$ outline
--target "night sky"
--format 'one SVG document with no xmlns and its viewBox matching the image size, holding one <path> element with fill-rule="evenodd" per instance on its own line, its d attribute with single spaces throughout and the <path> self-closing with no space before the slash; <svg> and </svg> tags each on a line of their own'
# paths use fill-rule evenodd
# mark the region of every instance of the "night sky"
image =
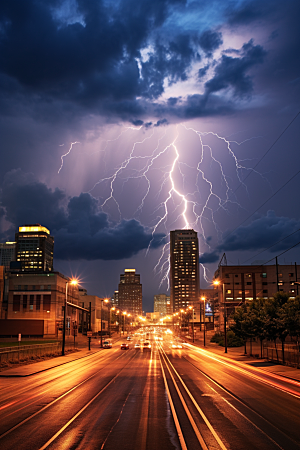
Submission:
<svg viewBox="0 0 300 450">
<path fill-rule="evenodd" d="M 170 230 L 187 227 L 198 231 L 200 248 L 201 287 L 207 288 L 222 255 L 226 252 L 228 264 L 263 263 L 278 255 L 280 264 L 299 262 L 299 246 L 282 253 L 300 241 L 300 151 L 299 147 L 300 113 L 300 2 L 296 0 L 233 1 L 129 0 L 78 0 L 62 1 L 2 0 L 0 4 L 0 242 L 13 239 L 18 226 L 37 222 L 49 228 L 55 239 L 54 269 L 66 274 L 78 276 L 90 295 L 111 296 L 118 286 L 119 276 L 126 268 L 135 268 L 140 275 L 143 286 L 143 309 L 152 311 L 154 294 L 168 293 L 168 242 Z"/>
</svg>

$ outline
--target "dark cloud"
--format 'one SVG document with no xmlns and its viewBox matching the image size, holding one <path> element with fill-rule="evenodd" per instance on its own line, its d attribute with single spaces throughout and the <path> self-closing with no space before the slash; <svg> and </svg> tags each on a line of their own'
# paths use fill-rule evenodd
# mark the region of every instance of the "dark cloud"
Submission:
<svg viewBox="0 0 300 450">
<path fill-rule="evenodd" d="M 25 174 L 20 169 L 9 172 L 5 177 L 0 196 L 1 203 L 0 210 L 0 215 L 14 226 L 0 237 L 14 239 L 13 234 L 17 227 L 24 224 L 39 223 L 49 228 L 55 239 L 55 258 L 67 260 L 79 259 L 90 260 L 100 259 L 105 260 L 116 260 L 128 258 L 147 248 L 157 248 L 165 243 L 165 235 L 161 234 L 152 235 L 151 230 L 134 219 L 128 220 L 123 220 L 119 223 L 109 223 L 108 215 L 100 210 L 97 200 L 87 193 L 82 193 L 78 196 L 67 199 L 63 191 L 58 189 L 53 190 L 37 180 L 32 174 Z"/>
<path fill-rule="evenodd" d="M 188 72 L 193 61 L 197 58 L 197 54 L 194 49 L 190 35 L 179 35 L 173 40 L 166 44 L 162 44 L 158 40 L 155 44 L 154 51 L 149 54 L 148 60 L 142 63 L 141 73 L 142 77 L 141 87 L 143 97 L 150 99 L 157 99 L 164 91 L 164 82 L 166 78 L 170 85 L 178 81 L 185 81 L 188 77 Z"/>
<path fill-rule="evenodd" d="M 129 258 L 136 254 L 141 250 L 149 247 L 156 248 L 160 246 L 164 243 L 164 235 L 154 236 L 153 241 L 151 235 L 136 219 L 130 220 L 123 220 L 118 224 L 112 227 L 106 227 L 98 230 L 93 236 L 87 232 L 79 233 L 75 231 L 71 233 L 63 229 L 58 231 L 55 235 L 55 258 L 62 259 L 76 260 L 80 259 L 91 260 L 117 260 Z"/>
<path fill-rule="evenodd" d="M 167 117 L 169 123 L 184 118 L 230 114 L 239 108 L 239 101 L 254 92 L 254 79 L 260 81 L 258 92 L 264 95 L 270 82 L 280 86 L 286 79 L 292 68 L 295 75 L 299 72 L 299 58 L 293 57 L 299 45 L 299 28 L 297 22 L 299 7 L 294 0 L 286 7 L 281 2 L 233 1 L 228 5 L 218 0 L 211 6 L 202 2 L 187 2 L 183 0 L 146 0 L 137 4 L 134 0 L 124 2 L 51 0 L 47 2 L 40 0 L 16 1 L 3 0 L 0 5 L 0 107 L 2 112 L 14 116 L 22 113 L 46 122 L 79 121 L 78 117 L 102 116 L 103 120 L 113 122 L 120 120 L 138 124 Z M 272 55 L 272 62 L 265 66 L 266 40 L 263 47 L 251 41 L 240 49 L 224 49 L 222 57 L 218 60 L 214 54 L 224 42 L 222 33 L 225 28 L 241 25 L 245 26 L 260 19 L 275 43 L 279 36 L 276 48 Z M 195 84 L 203 82 L 203 77 L 212 73 L 212 78 L 206 80 L 204 97 L 200 98 L 203 87 L 186 97 L 174 96 L 167 100 L 162 100 L 166 87 L 195 78 Z M 209 29 L 190 29 L 184 20 L 177 19 L 187 14 L 202 14 L 210 16 Z M 192 69 L 201 58 L 213 58 L 214 72 L 209 72 L 207 64 L 198 71 L 198 77 Z M 214 23 L 214 8 L 218 8 L 218 21 Z M 234 95 L 228 96 L 227 89 L 232 89 Z"/>
<path fill-rule="evenodd" d="M 213 52 L 221 46 L 223 42 L 222 36 L 221 32 L 211 30 L 207 30 L 200 35 L 199 40 L 199 44 L 202 49 L 206 54 L 208 57 L 212 56 Z"/>
<path fill-rule="evenodd" d="M 259 45 L 254 45 L 252 39 L 246 44 L 244 44 L 240 52 L 240 57 L 234 57 L 223 55 L 220 62 L 217 64 L 213 78 L 205 83 L 206 93 L 209 94 L 223 90 L 223 89 L 232 88 L 236 96 L 242 97 L 251 93 L 253 88 L 252 80 L 248 72 L 254 66 L 263 62 L 267 52 Z"/>
<path fill-rule="evenodd" d="M 164 118 L 165 119 L 162 119 L 158 120 L 156 124 L 153 126 L 157 127 L 161 126 L 166 125 L 168 124 L 168 120 Z"/>
<path fill-rule="evenodd" d="M 286 217 L 277 217 L 274 211 L 268 211 L 265 216 L 259 216 L 248 225 L 239 227 L 235 231 L 224 236 L 223 242 L 211 253 L 207 252 L 200 256 L 199 262 L 203 264 L 217 262 L 220 258 L 221 252 L 257 251 L 267 249 L 272 253 L 278 252 L 285 250 L 298 243 L 300 238 L 300 221 Z"/>
<path fill-rule="evenodd" d="M 199 69 L 198 72 L 198 79 L 200 79 L 200 80 L 206 75 L 209 68 L 209 65 L 208 65 L 204 66 L 205 67 Z"/>
<path fill-rule="evenodd" d="M 199 263 L 202 264 L 208 264 L 217 262 L 220 258 L 220 254 L 217 252 L 215 251 L 211 253 L 207 252 L 202 254 L 199 259 Z"/>
<path fill-rule="evenodd" d="M 257 218 L 247 226 L 240 227 L 232 233 L 225 237 L 223 243 L 218 247 L 219 251 L 257 250 L 269 247 L 294 232 L 300 229 L 300 224 L 299 220 L 291 219 L 287 217 L 277 217 L 274 211 L 268 211 L 266 215 Z M 299 234 L 296 234 L 274 246 L 268 251 L 275 252 L 287 248 L 299 241 Z"/>
<path fill-rule="evenodd" d="M 0 200 L 2 205 L 6 210 L 6 220 L 16 226 L 28 223 L 43 223 L 52 230 L 57 229 L 65 225 L 66 221 L 64 210 L 61 204 L 65 198 L 64 192 L 57 188 L 53 191 L 44 184 L 39 182 L 33 174 L 25 174 L 19 168 L 6 174 L 4 180 L 0 194 Z"/>
<path fill-rule="evenodd" d="M 260 19 L 265 19 L 274 9 L 274 2 L 270 2 L 266 1 L 262 2 L 252 1 L 247 1 L 240 4 L 231 6 L 227 10 L 228 21 L 230 25 L 247 25 L 252 23 Z"/>
</svg>

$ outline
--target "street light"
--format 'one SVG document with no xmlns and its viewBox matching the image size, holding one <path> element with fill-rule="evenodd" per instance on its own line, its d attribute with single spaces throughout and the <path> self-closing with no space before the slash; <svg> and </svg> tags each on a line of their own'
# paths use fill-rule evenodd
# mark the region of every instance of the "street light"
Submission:
<svg viewBox="0 0 300 450">
<path fill-rule="evenodd" d="M 102 303 L 105 302 L 103 303 L 108 303 L 109 301 L 109 299 L 101 299 L 101 311 L 100 315 L 101 319 L 100 332 L 101 333 L 100 336 L 100 347 L 103 348 L 103 344 L 102 331 Z"/>
<path fill-rule="evenodd" d="M 224 305 L 224 341 L 225 353 L 227 353 L 227 340 L 226 319 L 227 321 L 226 312 L 225 294 L 225 285 L 222 281 L 222 283 L 218 280 L 216 280 L 212 283 L 215 285 L 220 285 L 222 284 L 223 303 Z"/>
<path fill-rule="evenodd" d="M 203 337 L 203 345 L 205 348 L 206 343 L 205 334 L 206 328 L 205 313 L 205 304 L 206 306 L 205 300 L 206 300 L 204 296 L 202 297 L 201 298 L 201 299 L 204 303 L 204 313 L 203 318 L 204 322 Z"/>
<path fill-rule="evenodd" d="M 193 335 L 192 341 L 194 344 L 194 308 L 193 306 L 189 306 L 188 309 L 192 311 L 192 337 Z"/>
<path fill-rule="evenodd" d="M 65 344 L 66 326 L 66 322 L 67 304 L 68 286 L 68 284 L 75 285 L 79 284 L 78 283 L 78 280 L 74 279 L 70 279 L 69 281 L 66 281 L 65 301 L 65 303 L 63 307 L 64 311 L 63 324 L 63 331 L 62 350 L 62 356 L 66 355 L 65 354 Z"/>
<path fill-rule="evenodd" d="M 125 318 L 127 314 L 127 312 L 125 311 L 121 314 L 124 316 L 123 319 L 123 337 L 125 334 L 125 329 L 126 327 L 125 322 Z"/>
</svg>

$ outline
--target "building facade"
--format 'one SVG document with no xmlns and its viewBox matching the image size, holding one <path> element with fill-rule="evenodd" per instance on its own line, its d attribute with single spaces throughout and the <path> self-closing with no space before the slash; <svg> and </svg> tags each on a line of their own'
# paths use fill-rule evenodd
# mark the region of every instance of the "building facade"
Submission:
<svg viewBox="0 0 300 450">
<path fill-rule="evenodd" d="M 135 269 L 125 269 L 125 273 L 120 275 L 120 282 L 118 288 L 118 307 L 123 311 L 128 312 L 134 316 L 142 315 L 142 285 L 140 282 L 140 275 L 136 273 Z"/>
<path fill-rule="evenodd" d="M 154 296 L 154 313 L 159 313 L 160 317 L 171 314 L 172 312 L 171 308 L 170 297 L 165 294 L 158 294 Z"/>
<path fill-rule="evenodd" d="M 182 308 L 186 308 L 192 303 L 199 300 L 199 247 L 197 234 L 198 233 L 191 229 L 186 229 L 182 230 L 175 230 L 170 232 L 170 299 L 172 312 L 177 312 Z"/>
<path fill-rule="evenodd" d="M 106 303 L 106 299 L 91 295 L 87 295 L 83 290 L 80 293 L 80 305 L 89 310 L 91 303 L 91 331 L 95 334 L 101 335 L 101 330 L 103 335 L 110 334 L 110 304 Z M 102 329 L 101 326 L 101 320 L 102 322 Z M 79 314 L 81 318 L 81 313 L 79 313 Z M 85 330 L 82 331 L 85 333 Z"/>
<path fill-rule="evenodd" d="M 120 307 L 119 306 L 119 291 L 114 291 L 114 294 L 112 298 L 112 305 L 116 308 Z"/>
<path fill-rule="evenodd" d="M 16 242 L 8 242 L 4 243 L 0 243 L 0 266 L 4 266 L 6 269 L 10 269 L 10 264 L 12 261 L 16 261 Z"/>
<path fill-rule="evenodd" d="M 16 259 L 20 266 L 20 270 L 26 272 L 46 272 L 53 271 L 53 260 L 54 238 L 50 235 L 50 231 L 45 227 L 38 224 L 33 225 L 27 225 L 19 227 L 19 231 L 15 234 L 16 246 Z"/>
<path fill-rule="evenodd" d="M 78 286 L 69 284 L 70 279 L 57 272 L 47 273 L 8 273 L 8 300 L 5 320 L 1 320 L 1 329 L 8 329 L 8 335 L 14 336 L 20 333 L 27 336 L 33 336 L 59 338 L 62 336 L 63 317 L 63 308 L 65 304 L 66 294 L 69 302 L 75 305 L 79 305 L 79 297 Z M 78 310 L 67 305 L 66 321 L 67 325 L 66 332 L 67 336 L 71 334 L 74 324 L 79 322 Z M 68 282 L 68 289 L 65 288 Z M 0 335 L 4 335 L 1 330 Z"/>
<path fill-rule="evenodd" d="M 234 312 L 236 307 L 246 302 L 250 302 L 254 299 L 271 297 L 278 292 L 287 292 L 292 297 L 296 297 L 299 293 L 299 286 L 293 283 L 299 280 L 300 272 L 300 266 L 295 263 L 290 265 L 260 265 L 236 266 L 220 265 L 214 275 L 214 281 L 218 280 L 221 283 L 215 287 L 215 301 L 214 299 L 216 325 L 222 328 L 224 321 L 224 310 L 227 318 Z"/>
</svg>

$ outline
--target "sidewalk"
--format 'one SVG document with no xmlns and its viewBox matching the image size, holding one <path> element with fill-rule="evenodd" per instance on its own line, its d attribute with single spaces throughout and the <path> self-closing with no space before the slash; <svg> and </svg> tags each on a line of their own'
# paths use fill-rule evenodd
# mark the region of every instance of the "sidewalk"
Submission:
<svg viewBox="0 0 300 450">
<path fill-rule="evenodd" d="M 205 350 L 219 355 L 226 358 L 233 359 L 240 362 L 251 366 L 256 367 L 267 372 L 271 372 L 278 375 L 295 380 L 300 382 L 300 370 L 296 368 L 279 364 L 269 361 L 265 359 L 261 359 L 250 355 L 249 353 L 245 354 L 244 351 L 244 346 L 240 347 L 228 347 L 225 354 L 224 347 L 220 346 L 216 343 L 211 343 L 208 339 L 205 346 Z M 203 349 L 203 341 L 196 340 L 194 343 L 190 342 L 189 343 Z M 252 354 L 260 354 L 259 343 L 256 349 L 253 342 Z M 247 347 L 247 353 L 249 350 Z"/>
<path fill-rule="evenodd" d="M 0 372 L 0 378 L 25 377 L 39 373 L 75 360 L 83 358 L 97 352 L 102 351 L 100 348 L 100 338 L 91 339 L 91 350 L 88 350 L 88 342 L 86 337 L 83 337 L 77 341 L 79 350 L 68 354 L 64 356 L 59 356 L 46 360 L 28 364 L 21 364 L 15 367 L 4 370 Z M 116 342 L 120 339 L 117 335 L 113 337 L 113 341 Z"/>
</svg>

